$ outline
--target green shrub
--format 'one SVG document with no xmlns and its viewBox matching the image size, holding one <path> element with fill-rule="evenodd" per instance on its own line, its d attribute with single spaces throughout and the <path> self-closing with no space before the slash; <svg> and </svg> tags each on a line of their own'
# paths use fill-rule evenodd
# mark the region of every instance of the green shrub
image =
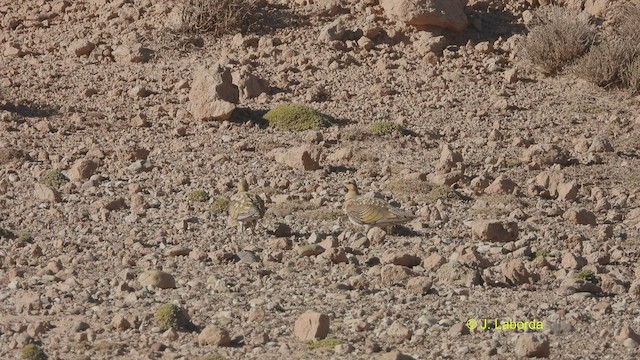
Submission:
<svg viewBox="0 0 640 360">
<path fill-rule="evenodd" d="M 327 339 L 318 340 L 314 340 L 307 342 L 307 344 L 308 348 L 313 350 L 314 349 L 331 347 L 335 347 L 337 345 L 343 344 L 344 342 L 343 340 L 331 338 L 327 338 Z"/>
<path fill-rule="evenodd" d="M 574 274 L 574 278 L 581 279 L 592 282 L 596 280 L 594 272 L 590 270 L 588 270 L 584 269 L 586 270 L 582 270 Z"/>
<path fill-rule="evenodd" d="M 376 121 L 371 124 L 368 128 L 369 132 L 376 135 L 387 135 L 392 133 L 396 131 L 402 132 L 403 128 L 397 123 L 390 121 Z"/>
<path fill-rule="evenodd" d="M 547 250 L 537 250 L 534 254 L 534 259 L 537 258 L 542 257 L 546 257 L 551 253 Z"/>
<path fill-rule="evenodd" d="M 39 182 L 45 185 L 52 187 L 59 187 L 70 181 L 61 171 L 55 170 L 50 171 L 39 180 Z"/>
<path fill-rule="evenodd" d="M 282 104 L 276 106 L 265 114 L 263 118 L 268 122 L 269 126 L 282 130 L 289 130 L 300 131 L 319 128 L 331 126 L 336 120 L 329 115 L 323 114 L 316 110 L 302 105 L 294 104 Z"/>
<path fill-rule="evenodd" d="M 187 0 L 182 11 L 182 30 L 186 32 L 199 33 L 209 33 L 217 37 L 223 35 L 237 32 L 245 26 L 254 6 L 251 0 Z"/>
<path fill-rule="evenodd" d="M 48 358 L 44 351 L 38 346 L 35 344 L 31 343 L 23 347 L 20 358 L 23 360 L 45 360 Z"/>
<path fill-rule="evenodd" d="M 228 199 L 221 197 L 216 199 L 213 203 L 211 207 L 211 211 L 216 214 L 221 214 L 227 211 L 229 204 L 229 203 Z"/>
<path fill-rule="evenodd" d="M 555 73 L 570 63 L 584 53 L 594 41 L 596 30 L 587 17 L 575 11 L 555 6 L 538 8 L 532 21 L 528 26 L 529 32 L 520 44 L 520 54 L 523 59 L 531 64 L 539 71 L 545 74 Z"/>
<path fill-rule="evenodd" d="M 171 328 L 178 330 L 185 329 L 189 322 L 184 310 L 177 306 L 173 304 L 168 303 L 160 306 L 155 314 L 155 324 L 159 327 L 164 330 Z"/>
<path fill-rule="evenodd" d="M 201 190 L 195 190 L 191 192 L 190 192 L 188 196 L 188 197 L 191 201 L 200 202 L 205 202 L 207 201 L 211 198 L 207 191 Z"/>
</svg>

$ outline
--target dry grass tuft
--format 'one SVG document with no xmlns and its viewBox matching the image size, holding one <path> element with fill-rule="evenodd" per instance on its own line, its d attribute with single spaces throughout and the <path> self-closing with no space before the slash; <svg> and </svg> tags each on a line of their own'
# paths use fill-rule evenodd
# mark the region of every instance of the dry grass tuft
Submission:
<svg viewBox="0 0 640 360">
<path fill-rule="evenodd" d="M 436 186 L 429 182 L 418 179 L 398 179 L 390 182 L 385 188 L 393 193 L 401 194 L 406 195 L 425 194 L 429 194 Z"/>
<path fill-rule="evenodd" d="M 640 56 L 636 56 L 635 60 L 626 66 L 622 68 L 620 76 L 624 86 L 628 88 L 632 93 L 640 93 Z"/>
<path fill-rule="evenodd" d="M 223 35 L 237 32 L 247 25 L 248 16 L 252 11 L 254 7 L 252 0 L 186 0 L 182 13 L 182 23 L 183 31 L 194 33 L 209 33 L 217 37 Z"/>
<path fill-rule="evenodd" d="M 597 85 L 607 87 L 616 84 L 622 84 L 622 78 L 623 74 L 630 66 L 638 56 L 640 49 L 638 42 L 628 37 L 611 37 L 605 39 L 594 47 L 576 63 L 573 69 L 574 74 Z"/>
<path fill-rule="evenodd" d="M 587 17 L 576 12 L 555 6 L 550 6 L 538 9 L 535 17 L 529 25 L 529 32 L 520 45 L 520 53 L 523 59 L 531 64 L 539 71 L 546 74 L 556 73 L 584 53 L 594 41 L 596 30 Z"/>
<path fill-rule="evenodd" d="M 629 88 L 633 92 L 640 92 L 640 44 L 637 40 L 637 20 L 640 16 L 640 8 L 632 6 L 627 6 L 616 15 L 613 21 L 612 31 L 601 35 L 599 41 L 573 66 L 573 73 L 577 76 L 600 86 L 607 87 L 615 85 Z"/>
</svg>

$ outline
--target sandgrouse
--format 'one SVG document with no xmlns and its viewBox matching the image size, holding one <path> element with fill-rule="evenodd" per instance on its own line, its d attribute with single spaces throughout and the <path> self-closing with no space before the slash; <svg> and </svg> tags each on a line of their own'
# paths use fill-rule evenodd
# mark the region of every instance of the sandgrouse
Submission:
<svg viewBox="0 0 640 360">
<path fill-rule="evenodd" d="M 257 221 L 263 217 L 265 212 L 265 208 L 263 200 L 258 196 L 247 192 L 248 186 L 246 180 L 242 179 L 237 186 L 238 192 L 231 197 L 228 210 L 229 217 L 232 222 L 236 222 L 239 224 L 238 233 L 243 232 L 244 228 L 244 222 L 252 226 L 252 232 L 254 232 Z"/>
<path fill-rule="evenodd" d="M 348 191 L 344 203 L 343 208 L 349 219 L 353 223 L 360 226 L 364 226 L 366 231 L 373 227 L 385 228 L 390 226 L 402 224 L 413 220 L 416 216 L 409 212 L 404 211 L 393 206 L 380 199 L 369 197 L 360 196 L 356 183 L 352 180 L 348 180 L 344 184 Z"/>
</svg>

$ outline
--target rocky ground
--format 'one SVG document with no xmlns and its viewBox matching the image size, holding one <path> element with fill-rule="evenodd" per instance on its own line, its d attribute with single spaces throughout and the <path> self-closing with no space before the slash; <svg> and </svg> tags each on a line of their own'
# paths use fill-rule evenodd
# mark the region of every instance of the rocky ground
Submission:
<svg viewBox="0 0 640 360">
<path fill-rule="evenodd" d="M 463 12 L 449 9 L 436 27 L 418 28 L 404 24 L 387 1 L 263 1 L 249 33 L 221 37 L 176 34 L 170 29 L 180 24 L 175 2 L 148 0 L 30 1 L 0 3 L 2 52 L 0 77 L 0 358 L 19 358 L 24 345 L 35 342 L 51 359 L 212 359 L 341 358 L 423 359 L 537 356 L 558 359 L 632 359 L 640 356 L 640 270 L 637 266 L 640 228 L 640 98 L 622 90 L 599 88 L 565 75 L 546 77 L 532 71 L 517 58 L 517 44 L 538 2 L 469 1 Z M 355 179 L 362 189 L 419 215 L 415 221 L 389 232 L 354 228 L 342 213 L 343 180 Z M 241 177 L 265 200 L 268 209 L 255 234 L 237 234 L 221 210 Z M 280 103 L 301 103 L 337 118 L 338 126 L 293 133 L 264 126 L 259 115 Z M 541 331 L 467 329 L 469 318 L 543 322 Z M 156 321 L 156 310 L 168 302 L 188 312 L 189 324 L 166 329 Z M 236 99 L 226 102 L 191 85 L 211 74 L 207 81 L 236 84 Z M 405 130 L 373 134 L 368 127 L 376 121 L 393 121 Z M 607 1 L 587 3 L 586 11 L 607 21 Z M 52 170 L 60 170 L 70 181 L 41 183 Z M 203 189 L 211 198 L 194 195 Z"/>
</svg>

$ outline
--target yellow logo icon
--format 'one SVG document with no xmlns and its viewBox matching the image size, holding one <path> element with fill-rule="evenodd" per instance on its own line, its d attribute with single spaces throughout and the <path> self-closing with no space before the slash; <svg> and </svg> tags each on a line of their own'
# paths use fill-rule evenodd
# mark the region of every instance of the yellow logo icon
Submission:
<svg viewBox="0 0 640 360">
<path fill-rule="evenodd" d="M 471 318 L 467 320 L 465 324 L 471 330 L 473 330 L 477 328 L 478 327 L 478 323 L 476 319 Z"/>
</svg>

